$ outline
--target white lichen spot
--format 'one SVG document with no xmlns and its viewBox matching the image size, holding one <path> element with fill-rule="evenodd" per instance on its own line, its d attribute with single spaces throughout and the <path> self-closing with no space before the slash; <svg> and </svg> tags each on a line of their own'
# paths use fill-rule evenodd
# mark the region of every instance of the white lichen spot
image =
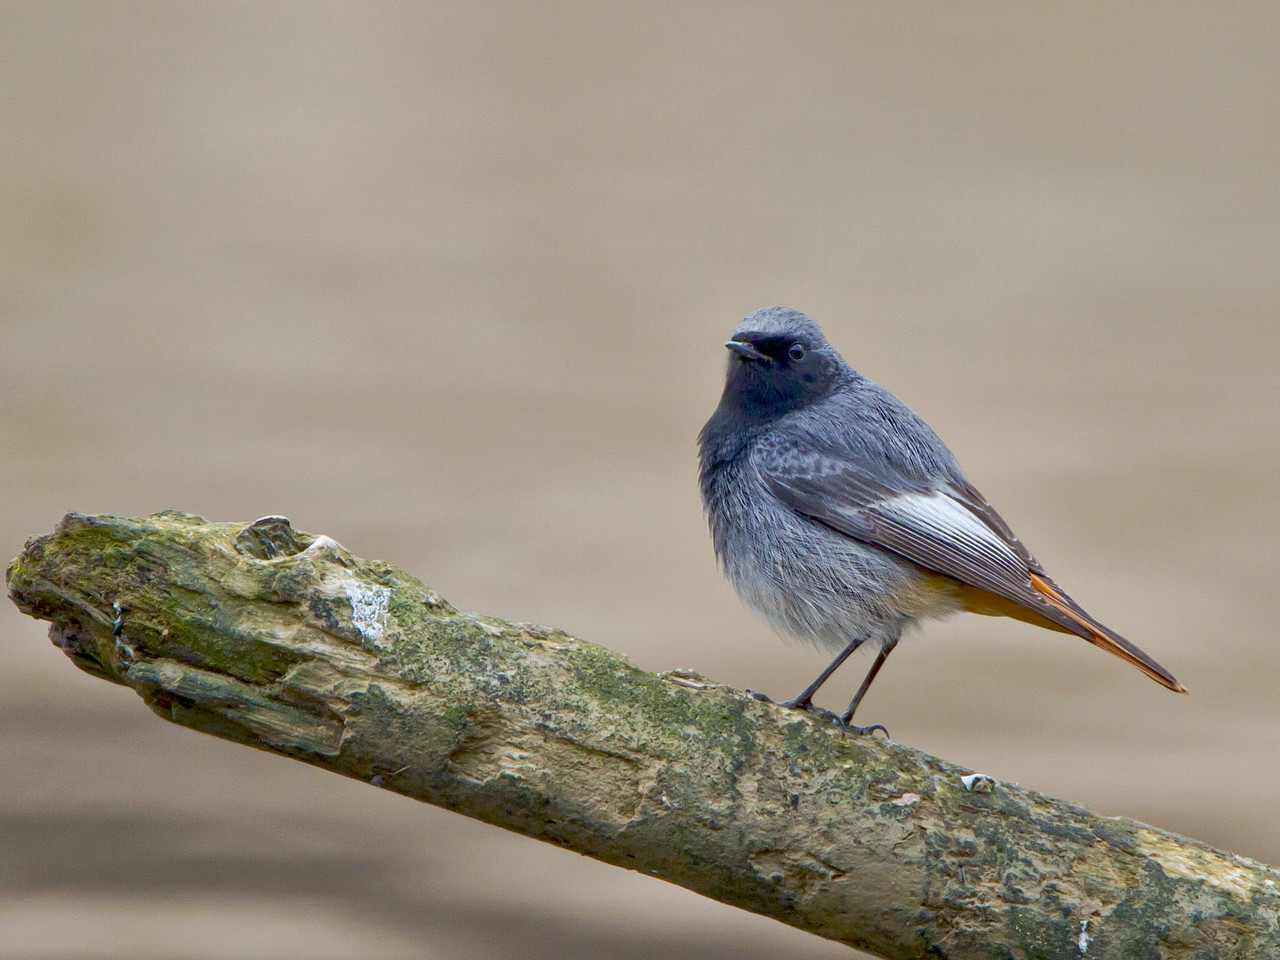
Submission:
<svg viewBox="0 0 1280 960">
<path fill-rule="evenodd" d="M 911 792 L 907 792 L 890 802 L 891 804 L 899 807 L 911 805 L 917 803 L 922 799 L 921 795 Z"/>
<path fill-rule="evenodd" d="M 374 586 L 358 581 L 345 581 L 342 586 L 352 608 L 352 621 L 356 629 L 366 640 L 375 641 L 382 638 L 389 609 L 390 589 L 382 586 Z"/>
<path fill-rule="evenodd" d="M 307 547 L 305 552 L 340 551 L 342 547 L 337 541 L 326 535 L 320 535 Z"/>
<path fill-rule="evenodd" d="M 988 775 L 977 773 L 965 775 L 960 778 L 966 790 L 979 793 L 989 793 L 993 791 L 995 786 L 995 780 Z"/>
<path fill-rule="evenodd" d="M 1081 955 L 1086 954 L 1089 945 L 1093 939 L 1088 933 L 1089 919 L 1081 919 L 1081 931 L 1077 943 L 1078 949 Z"/>
</svg>

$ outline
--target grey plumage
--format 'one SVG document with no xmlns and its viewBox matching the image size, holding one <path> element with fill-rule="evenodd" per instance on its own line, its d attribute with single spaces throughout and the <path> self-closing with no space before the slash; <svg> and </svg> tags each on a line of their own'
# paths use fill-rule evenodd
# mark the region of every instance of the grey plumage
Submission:
<svg viewBox="0 0 1280 960">
<path fill-rule="evenodd" d="M 865 641 L 882 646 L 872 677 L 907 626 L 923 619 L 965 610 L 1009 615 L 1080 635 L 1129 661 L 1172 689 L 1183 689 L 1171 675 L 1137 648 L 1096 621 L 1058 587 L 964 475 L 954 456 L 926 423 L 889 392 L 851 368 L 805 315 L 778 306 L 748 315 L 734 332 L 724 395 L 699 437 L 701 489 L 719 562 L 745 603 L 780 632 L 845 652 L 793 705 L 806 708 L 813 691 L 852 649 Z M 843 719 L 847 721 L 870 682 L 870 676 Z"/>
</svg>

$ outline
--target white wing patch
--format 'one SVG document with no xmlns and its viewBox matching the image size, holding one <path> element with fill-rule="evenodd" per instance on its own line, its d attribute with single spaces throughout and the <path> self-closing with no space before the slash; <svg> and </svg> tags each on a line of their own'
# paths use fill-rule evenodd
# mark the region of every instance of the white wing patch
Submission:
<svg viewBox="0 0 1280 960">
<path fill-rule="evenodd" d="M 1028 567 L 1012 548 L 1007 544 L 981 519 L 961 503 L 941 492 L 927 494 L 910 493 L 875 503 L 874 511 L 922 534 L 939 545 L 951 548 L 958 557 L 967 556 L 1010 574 L 1018 580 L 1029 580 Z"/>
</svg>

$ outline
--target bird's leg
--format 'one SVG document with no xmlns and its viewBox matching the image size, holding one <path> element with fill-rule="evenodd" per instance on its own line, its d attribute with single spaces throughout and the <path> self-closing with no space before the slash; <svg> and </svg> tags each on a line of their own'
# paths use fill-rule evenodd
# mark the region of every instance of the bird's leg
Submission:
<svg viewBox="0 0 1280 960">
<path fill-rule="evenodd" d="M 850 642 L 840 653 L 822 672 L 817 678 L 796 697 L 779 705 L 790 708 L 814 712 L 826 719 L 841 720 L 834 713 L 813 707 L 812 698 L 817 691 L 856 649 L 864 642 L 864 638 L 857 638 Z M 749 691 L 756 699 L 766 702 L 774 702 L 766 695 Z"/>
<path fill-rule="evenodd" d="M 888 738 L 888 730 L 882 724 L 874 724 L 867 727 L 860 727 L 852 726 L 850 722 L 857 708 L 880 670 L 899 640 L 895 638 L 887 639 L 855 695 L 847 710 L 839 719 L 841 726 L 858 734 L 871 733 L 880 728 Z"/>
</svg>

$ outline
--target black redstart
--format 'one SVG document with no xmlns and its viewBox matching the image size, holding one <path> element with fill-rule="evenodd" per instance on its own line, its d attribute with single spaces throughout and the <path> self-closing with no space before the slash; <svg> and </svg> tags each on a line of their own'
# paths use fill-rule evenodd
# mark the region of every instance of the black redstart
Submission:
<svg viewBox="0 0 1280 960">
<path fill-rule="evenodd" d="M 827 341 L 814 321 L 795 311 L 775 306 L 746 316 L 725 346 L 731 351 L 723 396 L 699 437 L 701 491 L 720 565 L 746 605 L 781 632 L 840 652 L 833 662 L 787 706 L 814 711 L 812 696 L 853 651 L 866 642 L 880 646 L 878 655 L 840 722 L 846 726 L 905 628 L 920 620 L 963 611 L 1007 616 L 1081 637 L 1133 665 L 1171 690 L 1186 693 L 1185 687 L 1147 654 L 1093 618 L 1056 584 L 962 472 L 954 456 L 923 420 L 885 389 L 854 371 Z"/>
</svg>

